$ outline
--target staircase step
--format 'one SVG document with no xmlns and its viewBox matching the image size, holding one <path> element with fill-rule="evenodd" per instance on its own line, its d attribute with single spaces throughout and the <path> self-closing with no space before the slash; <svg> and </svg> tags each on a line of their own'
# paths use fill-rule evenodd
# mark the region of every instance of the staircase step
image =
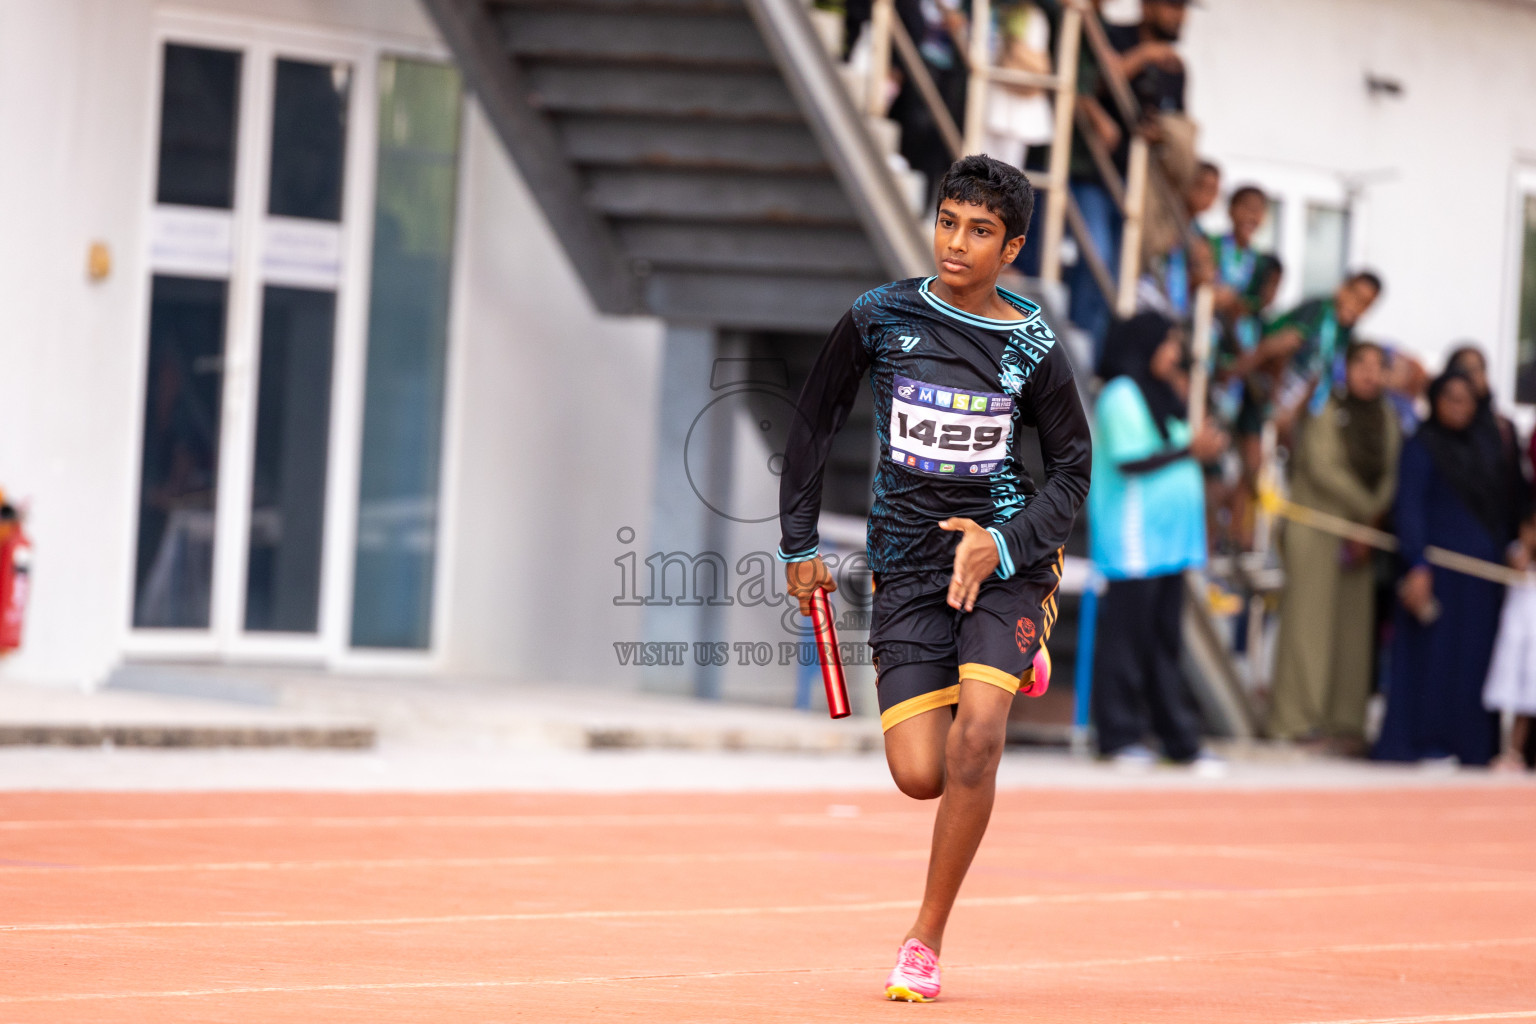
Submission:
<svg viewBox="0 0 1536 1024">
<path fill-rule="evenodd" d="M 485 7 L 495 15 L 510 10 L 602 13 L 673 14 L 702 14 L 748 16 L 743 0 L 485 0 Z"/>
<path fill-rule="evenodd" d="M 588 172 L 587 202 L 603 214 L 615 217 L 726 221 L 767 221 L 789 224 L 859 224 L 857 215 L 834 178 L 817 176 L 796 177 L 720 172 L 672 172 L 648 169 L 633 170 L 599 169 Z"/>
<path fill-rule="evenodd" d="M 599 59 L 689 65 L 726 65 L 774 68 L 772 58 L 751 20 L 743 17 L 706 14 L 662 14 L 628 11 L 605 12 L 503 8 L 497 16 L 508 51 L 519 57 L 564 57 L 584 61 Z"/>
<path fill-rule="evenodd" d="M 801 113 L 786 85 L 779 78 L 756 72 L 703 69 L 639 68 L 611 65 L 613 64 L 532 64 L 529 69 L 534 104 L 550 113 L 581 113 L 702 118 L 721 117 L 802 123 Z"/>
<path fill-rule="evenodd" d="M 658 167 L 776 172 L 831 173 L 824 156 L 807 127 L 797 124 L 732 123 L 712 120 L 603 116 L 562 117 L 556 125 L 566 154 L 580 166 L 613 166 L 640 165 Z"/>
<path fill-rule="evenodd" d="M 798 227 L 759 224 L 638 222 L 620 221 L 615 226 L 624 250 L 633 257 L 646 260 L 656 268 L 791 273 L 827 273 L 876 278 L 883 274 L 880 260 L 862 231 L 852 228 Z"/>
<path fill-rule="evenodd" d="M 865 277 L 820 274 L 779 276 L 676 271 L 656 271 L 643 280 L 646 307 L 659 316 L 746 329 L 801 330 L 823 334 L 830 329 L 860 294 L 884 282 L 883 276 Z"/>
</svg>

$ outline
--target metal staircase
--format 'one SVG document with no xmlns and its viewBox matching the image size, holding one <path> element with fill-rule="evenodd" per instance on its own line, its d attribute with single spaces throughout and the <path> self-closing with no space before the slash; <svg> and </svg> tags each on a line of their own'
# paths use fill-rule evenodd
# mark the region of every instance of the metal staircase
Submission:
<svg viewBox="0 0 1536 1024">
<path fill-rule="evenodd" d="M 891 279 L 927 272 L 927 247 L 878 139 L 855 110 L 799 0 L 424 0 L 500 139 L 524 176 L 600 310 L 617 314 L 652 314 L 672 321 L 728 328 L 825 331 L 860 292 Z"/>
</svg>

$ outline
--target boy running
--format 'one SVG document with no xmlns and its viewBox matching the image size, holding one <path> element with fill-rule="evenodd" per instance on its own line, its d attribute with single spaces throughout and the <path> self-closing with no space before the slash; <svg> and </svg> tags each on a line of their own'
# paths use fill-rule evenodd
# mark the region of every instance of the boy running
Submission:
<svg viewBox="0 0 1536 1024">
<path fill-rule="evenodd" d="M 934 238 L 935 276 L 890 283 L 862 295 L 832 331 L 804 387 L 786 448 L 779 502 L 788 589 L 806 614 L 815 588 L 836 589 L 830 573 L 816 553 L 823 467 L 866 371 L 870 374 L 880 452 L 866 542 L 875 588 L 870 638 L 878 673 L 878 694 L 888 765 L 899 790 L 916 799 L 939 799 L 924 898 L 885 988 L 888 998 L 928 1002 L 940 993 L 938 957 L 947 918 L 990 818 L 1009 709 L 1017 691 L 1032 684 L 1031 661 L 1055 622 L 1063 546 L 1088 489 L 1091 457 L 1089 430 L 1067 357 L 1034 303 L 997 287 L 998 273 L 1019 254 L 1034 202 L 1031 186 L 1019 170 L 982 155 L 956 161 L 940 183 Z M 1017 459 L 1017 427 L 1037 427 L 1046 478 L 1038 489 Z"/>
</svg>

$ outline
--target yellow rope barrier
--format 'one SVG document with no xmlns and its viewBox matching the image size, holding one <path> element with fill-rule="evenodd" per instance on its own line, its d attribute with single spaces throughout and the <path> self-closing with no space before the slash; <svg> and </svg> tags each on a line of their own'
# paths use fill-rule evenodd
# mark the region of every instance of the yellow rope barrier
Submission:
<svg viewBox="0 0 1536 1024">
<path fill-rule="evenodd" d="M 1260 506 L 1266 511 L 1297 523 L 1378 549 L 1391 552 L 1398 551 L 1398 540 L 1392 534 L 1290 501 L 1272 489 L 1263 489 L 1259 495 Z M 1532 577 L 1500 564 L 1486 561 L 1435 546 L 1425 546 L 1425 560 L 1432 565 L 1504 585 L 1514 585 L 1530 582 Z"/>
</svg>

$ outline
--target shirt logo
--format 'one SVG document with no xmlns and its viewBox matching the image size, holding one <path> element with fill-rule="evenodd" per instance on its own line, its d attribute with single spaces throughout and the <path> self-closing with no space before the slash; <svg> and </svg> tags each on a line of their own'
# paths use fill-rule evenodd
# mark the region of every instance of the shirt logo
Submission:
<svg viewBox="0 0 1536 1024">
<path fill-rule="evenodd" d="M 911 352 L 921 340 L 920 336 L 899 336 L 901 347 L 903 352 Z"/>
<path fill-rule="evenodd" d="M 898 393 L 905 398 L 910 398 L 915 389 L 914 385 L 902 385 L 897 388 Z"/>
<path fill-rule="evenodd" d="M 918 464 L 918 460 L 916 456 L 908 455 L 906 461 L 909 466 L 915 466 Z"/>
<path fill-rule="evenodd" d="M 955 472 L 955 464 L 951 463 L 941 463 L 939 467 L 939 473 L 951 474 Z"/>
</svg>

